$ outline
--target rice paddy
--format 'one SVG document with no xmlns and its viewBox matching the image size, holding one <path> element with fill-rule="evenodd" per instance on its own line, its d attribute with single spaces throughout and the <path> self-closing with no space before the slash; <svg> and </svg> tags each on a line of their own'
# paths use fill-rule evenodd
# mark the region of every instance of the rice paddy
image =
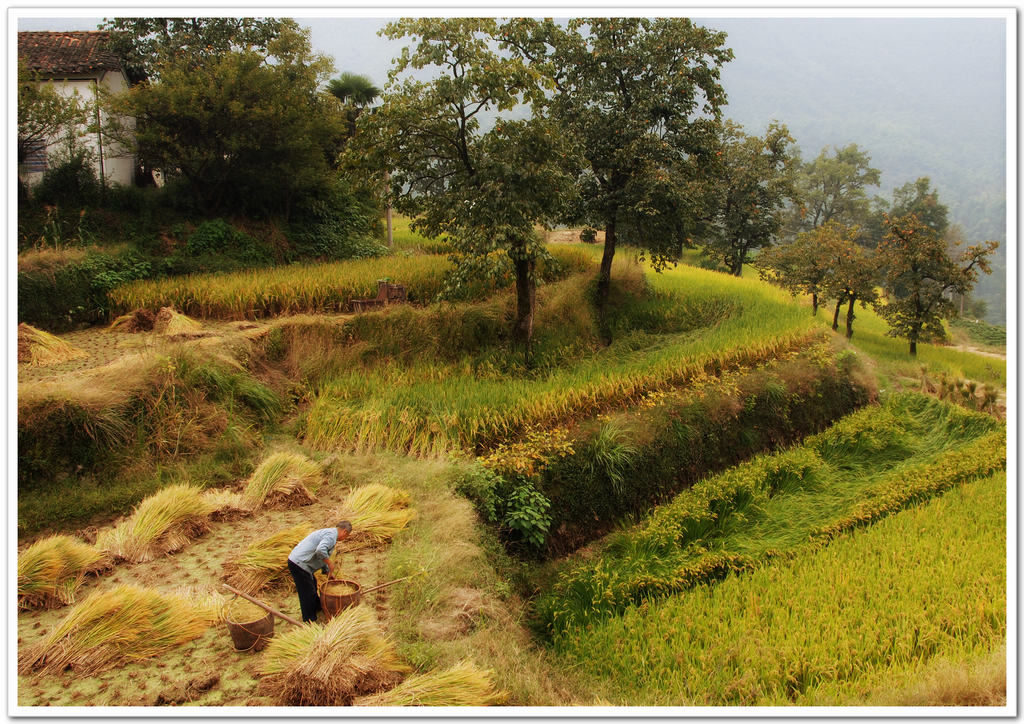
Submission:
<svg viewBox="0 0 1024 724">
<path fill-rule="evenodd" d="M 578 562 L 541 564 L 512 558 L 467 502 L 451 492 L 461 461 L 626 408 L 641 415 L 661 395 L 693 390 L 784 357 L 813 354 L 828 333 L 786 294 L 752 281 L 681 267 L 634 280 L 624 294 L 647 288 L 610 348 L 557 341 L 586 327 L 583 276 L 540 287 L 541 323 L 557 331 L 538 335 L 540 365 L 528 371 L 496 347 L 462 354 L 504 324 L 509 300 L 499 296 L 479 305 L 419 307 L 332 322 L 332 332 L 278 357 L 267 324 L 233 356 L 232 381 L 179 370 L 228 404 L 253 402 L 246 463 L 213 482 L 201 474 L 165 472 L 160 488 L 119 522 L 61 541 L 42 539 L 19 555 L 18 705 L 401 706 L 581 705 L 870 705 L 909 690 L 944 661 L 974 666 L 1005 646 L 1005 425 L 996 418 L 918 395 L 898 394 L 779 455 L 763 456 L 701 482 L 632 525 L 589 547 Z M 400 242 L 407 253 L 380 260 L 178 280 L 166 287 L 144 282 L 117 290 L 122 310 L 173 308 L 163 334 L 193 336 L 216 330 L 217 320 L 344 310 L 353 297 L 374 296 L 376 279 L 386 275 L 406 284 L 415 305 L 432 300 L 448 262 L 425 252 L 441 249 L 409 235 Z M 295 626 L 277 619 L 275 636 L 263 651 L 234 651 L 224 622 L 263 619 L 264 609 L 224 593 L 222 579 L 296 618 L 299 605 L 284 563 L 291 548 L 309 531 L 340 519 L 353 522 L 353 535 L 337 547 L 338 576 L 363 587 L 424 573 L 373 593 L 325 623 Z M 998 386 L 1005 383 L 1005 363 L 922 344 L 919 361 L 908 360 L 859 313 L 853 344 L 882 357 L 894 387 L 915 387 L 924 367 Z M 336 350 L 316 350 L 321 342 L 347 346 L 336 365 L 286 365 Z M 571 271 L 595 249 L 559 245 Z M 427 341 L 402 337 L 428 318 L 438 323 Z M 533 639 L 526 624 L 539 613 L 547 635 Z M 108 340 L 128 338 L 127 319 L 106 335 Z M 383 330 L 399 339 L 389 346 L 371 337 Z"/>
</svg>

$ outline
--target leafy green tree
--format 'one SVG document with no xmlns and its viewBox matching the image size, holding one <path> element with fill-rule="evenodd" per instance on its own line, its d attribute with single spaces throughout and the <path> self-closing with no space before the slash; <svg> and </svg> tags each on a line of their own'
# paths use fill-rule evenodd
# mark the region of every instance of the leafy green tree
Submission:
<svg viewBox="0 0 1024 724">
<path fill-rule="evenodd" d="M 860 230 L 834 221 L 817 230 L 818 235 L 829 237 L 825 245 L 832 255 L 832 264 L 822 286 L 824 296 L 836 302 L 831 329 L 838 332 L 839 316 L 843 304 L 847 304 L 845 336 L 849 339 L 853 336 L 854 307 L 859 302 L 863 309 L 876 301 L 879 278 L 878 258 L 856 242 Z"/>
<path fill-rule="evenodd" d="M 498 23 L 491 19 L 457 18 L 407 19 L 389 24 L 382 33 L 391 39 L 408 38 L 412 40 L 395 61 L 382 104 L 359 118 L 359 131 L 344 154 L 350 170 L 380 177 L 390 170 L 389 193 L 397 210 L 414 217 L 413 228 L 429 237 L 448 236 L 457 249 L 455 271 L 448 284 L 451 292 L 485 277 L 498 277 L 511 270 L 516 286 L 515 340 L 523 347 L 529 364 L 535 302 L 535 268 L 545 249 L 534 226 L 549 225 L 562 211 L 572 179 L 563 169 L 567 152 L 555 127 L 542 119 L 510 120 L 500 117 L 488 130 L 481 124 L 481 114 L 500 113 L 537 100 L 541 91 L 535 74 L 521 60 L 501 54 L 497 49 Z M 434 77 L 424 79 L 429 69 Z"/>
<path fill-rule="evenodd" d="M 701 27 L 684 18 L 575 18 L 564 24 L 518 18 L 504 25 L 502 39 L 543 76 L 551 89 L 544 102 L 546 113 L 575 141 L 584 158 L 579 183 L 581 203 L 576 219 L 606 230 L 597 288 L 598 317 L 604 321 L 613 259 L 621 231 L 628 231 L 628 241 L 648 251 L 657 266 L 678 258 L 681 240 L 692 234 L 706 199 L 706 180 L 702 174 L 714 149 L 715 131 L 725 96 L 719 81 L 721 65 L 732 58 L 732 51 L 724 46 L 725 34 Z"/>
<path fill-rule="evenodd" d="M 870 212 L 870 204 L 865 189 L 870 186 L 877 186 L 880 181 L 880 170 L 870 167 L 870 157 L 854 143 L 841 148 L 825 149 L 812 161 L 801 165 L 796 177 L 797 199 L 789 225 L 794 233 L 815 229 L 833 220 L 851 226 L 864 224 Z"/>
<path fill-rule="evenodd" d="M 129 17 L 105 20 L 99 28 L 110 33 L 110 49 L 124 59 L 129 76 L 136 81 L 160 76 L 162 65 L 174 62 L 178 68 L 196 69 L 207 62 L 227 53 L 243 51 L 267 54 L 271 43 L 286 29 L 296 31 L 298 27 L 292 20 L 224 17 L 187 18 Z"/>
<path fill-rule="evenodd" d="M 907 183 L 895 189 L 890 202 L 877 196 L 873 202 L 873 211 L 867 222 L 864 243 L 874 248 L 880 244 L 888 229 L 885 217 L 896 218 L 913 214 L 923 223 L 941 236 L 949 230 L 948 207 L 939 201 L 937 192 L 930 187 L 930 178 L 920 177 L 916 181 Z"/>
<path fill-rule="evenodd" d="M 941 321 L 956 312 L 950 294 L 965 295 L 974 287 L 979 271 L 990 272 L 988 258 L 998 245 L 994 240 L 971 246 L 954 256 L 949 253 L 946 242 L 937 230 L 913 214 L 884 218 L 886 233 L 877 251 L 880 266 L 884 269 L 882 283 L 884 298 L 875 307 L 890 326 L 889 335 L 908 339 L 910 355 L 916 356 L 918 342 L 943 339 L 946 335 Z"/>
<path fill-rule="evenodd" d="M 763 137 L 747 135 L 738 124 L 728 121 L 723 126 L 721 155 L 718 169 L 717 200 L 709 234 L 705 239 L 705 252 L 725 265 L 733 275 L 739 276 L 751 252 L 770 247 L 782 227 L 785 204 L 795 196 L 794 171 L 798 160 L 792 138 L 784 125 L 772 122 Z"/>
<path fill-rule="evenodd" d="M 111 118 L 136 118 L 135 128 L 115 121 L 108 124 L 106 132 L 135 152 L 146 167 L 162 169 L 169 178 L 183 177 L 202 211 L 210 215 L 232 209 L 258 214 L 283 213 L 287 218 L 295 201 L 326 183 L 345 130 L 344 118 L 338 113 L 336 100 L 319 89 L 333 70 L 330 60 L 311 51 L 307 31 L 285 30 L 267 44 L 268 55 L 249 51 L 221 53 L 196 67 L 188 57 L 171 60 L 162 66 L 159 81 L 137 84 L 124 93 L 107 98 Z"/>
<path fill-rule="evenodd" d="M 775 283 L 794 294 L 809 294 L 812 300 L 812 313 L 816 315 L 823 296 L 825 283 L 833 268 L 836 258 L 840 253 L 831 224 L 820 228 L 798 234 L 793 242 L 768 248 L 762 251 L 753 263 L 762 279 Z"/>
</svg>

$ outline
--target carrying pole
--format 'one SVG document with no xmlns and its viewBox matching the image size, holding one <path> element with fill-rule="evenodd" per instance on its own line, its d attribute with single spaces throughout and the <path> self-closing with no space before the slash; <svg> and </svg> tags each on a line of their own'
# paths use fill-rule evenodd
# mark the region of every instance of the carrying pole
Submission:
<svg viewBox="0 0 1024 724">
<path fill-rule="evenodd" d="M 237 589 L 226 583 L 222 585 L 229 590 L 272 614 L 288 622 L 297 626 L 303 626 L 303 623 L 274 609 L 262 602 Z"/>
</svg>

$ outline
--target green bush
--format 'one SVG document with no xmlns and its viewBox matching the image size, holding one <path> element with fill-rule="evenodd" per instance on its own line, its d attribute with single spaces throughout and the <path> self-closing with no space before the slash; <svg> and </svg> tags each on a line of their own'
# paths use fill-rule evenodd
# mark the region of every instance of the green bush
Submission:
<svg viewBox="0 0 1024 724">
<path fill-rule="evenodd" d="M 461 470 L 454 483 L 454 490 L 471 501 L 482 520 L 498 527 L 499 533 L 507 543 L 514 545 L 523 540 L 534 550 L 543 548 L 552 519 L 550 512 L 551 502 L 534 485 L 532 481 L 518 476 L 502 476 L 477 462 Z"/>
<path fill-rule="evenodd" d="M 68 152 L 67 157 L 45 171 L 40 181 L 31 190 L 31 198 L 38 203 L 76 207 L 91 205 L 97 203 L 101 196 L 101 185 L 95 174 L 91 155 L 86 149 L 76 149 Z"/>
<path fill-rule="evenodd" d="M 107 322 L 111 308 L 107 292 L 120 284 L 149 277 L 152 270 L 150 263 L 131 252 L 116 254 L 91 251 L 81 259 L 53 269 L 24 271 L 18 273 L 18 320 L 49 331 L 60 332 L 85 324 Z"/>
<path fill-rule="evenodd" d="M 316 258 L 328 260 L 357 259 L 383 255 L 389 250 L 380 240 L 380 210 L 368 195 L 357 193 L 341 181 L 336 181 L 303 200 L 294 213 L 288 234 L 295 258 Z"/>
</svg>

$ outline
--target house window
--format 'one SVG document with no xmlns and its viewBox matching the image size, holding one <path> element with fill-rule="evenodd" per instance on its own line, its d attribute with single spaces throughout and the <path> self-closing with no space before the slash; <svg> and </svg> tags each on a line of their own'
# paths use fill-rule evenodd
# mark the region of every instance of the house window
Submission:
<svg viewBox="0 0 1024 724">
<path fill-rule="evenodd" d="M 43 141 L 36 141 L 28 150 L 23 166 L 24 172 L 29 173 L 44 172 L 47 168 L 47 162 L 46 143 Z"/>
</svg>

